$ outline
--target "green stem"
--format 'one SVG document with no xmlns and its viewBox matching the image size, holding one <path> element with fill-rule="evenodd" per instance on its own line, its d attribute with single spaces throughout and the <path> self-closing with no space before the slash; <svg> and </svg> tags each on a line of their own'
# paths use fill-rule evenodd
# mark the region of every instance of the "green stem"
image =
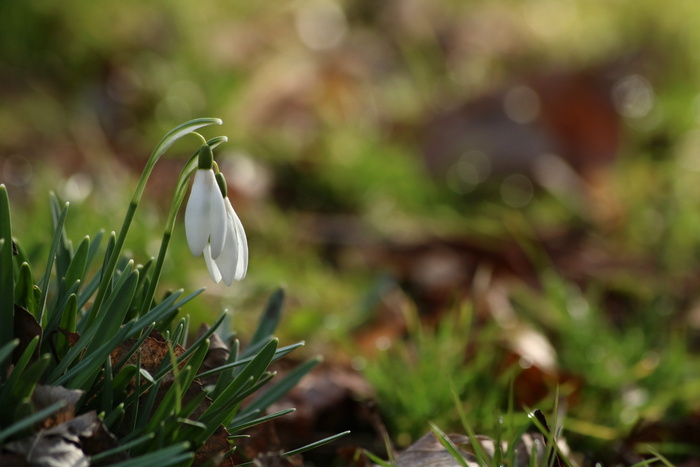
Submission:
<svg viewBox="0 0 700 467">
<path fill-rule="evenodd" d="M 101 307 L 107 295 L 108 289 L 118 261 L 121 255 L 127 234 L 133 220 L 135 212 L 145 189 L 146 184 L 155 165 L 161 156 L 180 138 L 202 127 L 214 124 L 221 124 L 222 120 L 213 118 L 203 118 L 186 122 L 175 128 L 165 135 L 156 147 L 150 156 L 142 173 L 129 205 L 125 218 L 106 267 L 102 272 L 102 276 L 97 294 L 87 317 L 86 328 L 90 326 L 98 315 Z"/>
</svg>

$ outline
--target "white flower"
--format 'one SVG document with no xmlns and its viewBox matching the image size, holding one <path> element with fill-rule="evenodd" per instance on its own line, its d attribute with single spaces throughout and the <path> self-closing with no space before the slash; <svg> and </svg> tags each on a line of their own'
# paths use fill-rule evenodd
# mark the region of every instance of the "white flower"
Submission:
<svg viewBox="0 0 700 467">
<path fill-rule="evenodd" d="M 204 255 L 207 267 L 213 280 L 218 283 L 223 279 L 226 285 L 230 286 L 234 280 L 240 281 L 245 277 L 248 265 L 248 248 L 246 235 L 240 220 L 234 210 L 228 197 L 224 198 L 226 213 L 226 236 L 223 250 L 217 258 L 214 258 L 210 248 L 207 246 L 204 250 Z"/>
<path fill-rule="evenodd" d="M 227 214 L 224 199 L 218 186 L 212 169 L 198 169 L 195 174 L 191 192 L 185 211 L 185 224 L 186 236 L 193 256 L 199 256 L 205 251 L 214 259 L 218 258 L 224 249 L 227 230 Z"/>
</svg>

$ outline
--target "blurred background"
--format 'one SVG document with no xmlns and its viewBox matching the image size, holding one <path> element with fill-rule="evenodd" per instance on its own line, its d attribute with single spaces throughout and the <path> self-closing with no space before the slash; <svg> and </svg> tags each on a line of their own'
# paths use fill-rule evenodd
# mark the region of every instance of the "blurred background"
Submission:
<svg viewBox="0 0 700 467">
<path fill-rule="evenodd" d="M 428 419 L 453 427 L 456 418 L 447 380 L 455 385 L 477 427 L 488 432 L 507 400 L 511 380 L 517 406 L 554 405 L 556 387 L 566 408 L 570 442 L 605 459 L 637 455 L 631 446 L 643 442 L 680 444 L 679 459 L 697 456 L 698 409 L 700 304 L 698 297 L 700 238 L 700 54 L 700 3 L 692 0 L 595 2 L 580 0 L 481 1 L 477 0 L 309 0 L 274 2 L 164 1 L 9 0 L 0 23 L 0 178 L 9 188 L 18 240 L 41 262 L 50 237 L 49 190 L 71 202 L 67 230 L 74 242 L 101 229 L 118 230 L 137 177 L 156 142 L 173 126 L 196 117 L 222 117 L 222 128 L 205 128 L 204 135 L 230 137 L 215 153 L 250 241 L 249 277 L 230 288 L 212 284 L 202 258 L 190 258 L 182 228 L 176 229 L 161 288 L 208 289 L 188 310 L 195 324 L 212 321 L 224 307 L 231 310 L 232 327 L 245 341 L 268 297 L 280 285 L 286 289 L 287 305 L 280 332 L 281 341 L 307 340 L 306 355 L 323 354 L 327 361 L 319 379 L 334 386 L 314 409 L 319 414 L 344 397 L 348 406 L 372 397 L 397 446 L 406 446 L 427 430 Z M 177 174 L 199 143 L 192 137 L 177 144 L 156 167 L 126 247 L 142 262 L 156 254 Z M 371 434 L 377 425 L 350 412 L 339 418 Z M 355 442 L 370 447 L 374 435 Z"/>
</svg>

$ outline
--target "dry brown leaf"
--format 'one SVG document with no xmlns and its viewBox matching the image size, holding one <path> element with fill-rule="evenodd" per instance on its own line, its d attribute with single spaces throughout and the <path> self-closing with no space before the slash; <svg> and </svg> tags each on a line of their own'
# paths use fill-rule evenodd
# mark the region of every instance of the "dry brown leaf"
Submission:
<svg viewBox="0 0 700 467">
<path fill-rule="evenodd" d="M 420 467 L 428 465 L 432 467 L 461 467 L 462 464 L 449 453 L 431 431 L 421 438 L 398 456 L 395 460 L 395 467 Z M 460 452 L 470 467 L 480 467 L 475 455 L 469 452 L 460 450 Z M 451 434 L 447 437 L 457 446 L 468 444 L 469 440 L 467 436 L 456 434 Z"/>
<path fill-rule="evenodd" d="M 214 433 L 205 441 L 204 445 L 197 450 L 193 464 L 195 466 L 216 465 L 219 467 L 232 467 L 235 465 L 231 457 L 223 458 L 233 447 L 228 440 L 229 434 L 225 427 L 220 425 Z"/>
<path fill-rule="evenodd" d="M 58 328 L 58 330 L 65 338 L 71 346 L 75 346 L 81 337 L 79 333 L 65 330 L 66 329 Z"/>
<path fill-rule="evenodd" d="M 140 354 L 140 360 L 141 368 L 152 374 L 156 373 L 164 359 L 169 353 L 168 346 L 163 337 L 157 332 L 153 331 L 142 344 L 139 351 L 129 357 L 126 364 L 136 365 Z M 120 361 L 125 354 L 130 350 L 136 342 L 136 339 L 128 339 L 118 346 L 111 354 L 111 361 L 113 365 Z M 173 348 L 176 358 L 184 353 L 185 349 L 181 346 L 176 344 Z M 172 378 L 172 372 L 165 379 Z M 184 366 L 186 362 L 182 362 L 180 367 Z"/>
<path fill-rule="evenodd" d="M 86 467 L 90 465 L 90 455 L 99 452 L 116 447 L 118 443 L 114 437 L 108 433 L 94 411 L 91 411 L 48 429 L 42 430 L 31 436 L 5 444 L 0 455 L 0 465 L 30 465 L 34 467 Z M 84 449 L 85 445 L 91 445 L 91 449 Z"/>
</svg>

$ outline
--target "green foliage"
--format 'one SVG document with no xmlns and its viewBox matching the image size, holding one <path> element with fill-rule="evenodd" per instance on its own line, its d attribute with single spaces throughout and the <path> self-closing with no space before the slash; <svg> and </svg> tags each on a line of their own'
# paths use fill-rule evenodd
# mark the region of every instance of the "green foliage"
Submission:
<svg viewBox="0 0 700 467">
<path fill-rule="evenodd" d="M 472 417 L 476 420 L 493 422 L 493 414 L 498 412 L 506 400 L 504 391 L 507 387 L 508 373 L 497 375 L 498 356 L 501 352 L 494 344 L 494 340 L 488 329 L 481 329 L 479 336 L 473 333 L 471 307 L 465 306 L 456 312 L 445 315 L 433 329 L 426 328 L 416 317 L 408 312 L 408 339 L 392 341 L 390 348 L 368 363 L 364 373 L 376 389 L 381 410 L 386 415 L 389 426 L 402 446 L 406 446 L 425 432 L 427 420 L 431 420 L 440 425 L 453 425 L 459 420 L 455 412 L 452 387 L 465 402 Z"/>
<path fill-rule="evenodd" d="M 223 430 L 228 436 L 290 412 L 264 415 L 264 410 L 282 396 L 320 361 L 314 358 L 271 386 L 274 375 L 267 367 L 303 343 L 280 348 L 273 334 L 281 317 L 284 294 L 280 291 L 274 293 L 249 346 L 242 351 L 235 340 L 227 364 L 204 371 L 200 370 L 208 355 L 210 339 L 225 320 L 223 314 L 208 330 L 185 349 L 188 320 L 175 321 L 180 309 L 201 293 L 203 289 L 185 295 L 182 290 L 170 291 L 160 300 L 153 298 L 174 221 L 167 224 L 160 256 L 141 265 L 123 255 L 123 247 L 145 183 L 157 159 L 176 140 L 199 127 L 219 121 L 215 119 L 200 119 L 181 125 L 166 136 L 154 152 L 133 197 L 120 233 L 111 235 L 104 251 L 100 247 L 103 235 L 85 236 L 75 249 L 65 230 L 69 207 L 52 194 L 53 234 L 45 269 L 38 284 L 22 248 L 14 249 L 6 187 L 0 185 L 0 327 L 4 331 L 0 338 L 0 441 L 6 443 L 33 435 L 32 427 L 59 410 L 69 410 L 71 414 L 97 413 L 105 427 L 119 437 L 119 444 L 105 452 L 92 453 L 97 461 L 119 454 L 129 458 L 118 465 L 181 465 L 191 462 L 197 449 L 207 444 L 214 433 Z M 66 398 L 44 406 L 37 402 L 50 388 L 63 391 L 77 390 L 78 400 L 72 407 Z M 183 199 L 192 164 L 188 163 L 180 179 L 171 215 L 172 219 Z M 218 445 L 219 455 L 228 455 L 234 446 L 232 440 L 226 449 Z M 241 412 L 241 401 L 252 396 L 253 403 Z M 13 329 L 21 336 L 32 335 L 30 342 L 15 339 Z M 255 397 L 256 393 L 268 384 L 270 388 L 264 395 Z M 205 377 L 215 383 L 204 387 L 201 383 Z M 226 139 L 211 140 L 215 145 Z"/>
</svg>

